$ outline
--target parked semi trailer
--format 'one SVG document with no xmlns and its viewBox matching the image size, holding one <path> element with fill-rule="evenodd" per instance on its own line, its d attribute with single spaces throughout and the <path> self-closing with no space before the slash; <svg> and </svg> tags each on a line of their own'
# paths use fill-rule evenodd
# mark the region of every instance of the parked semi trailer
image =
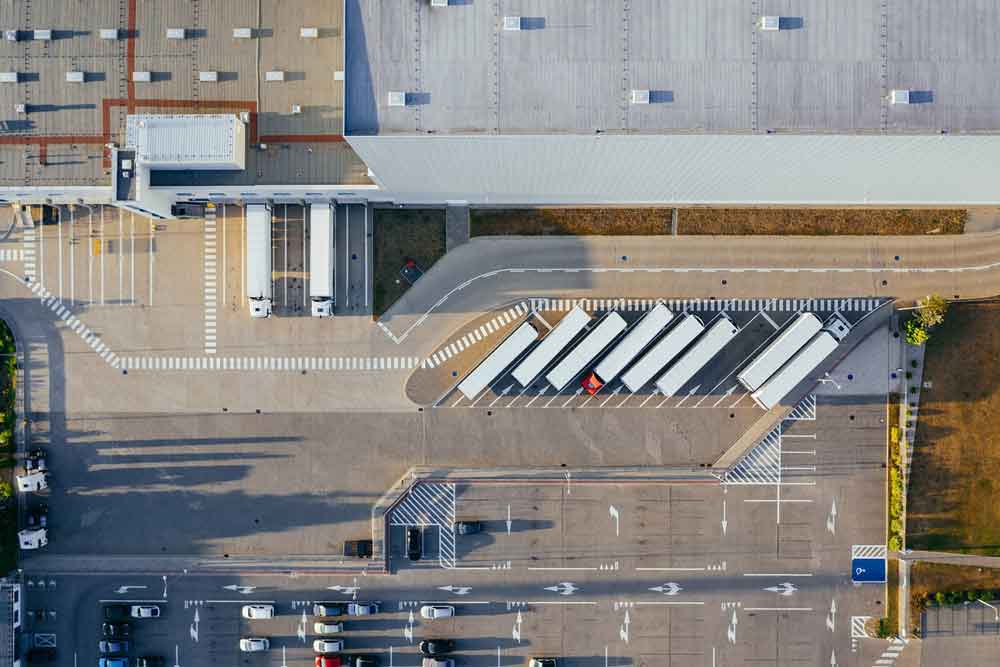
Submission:
<svg viewBox="0 0 1000 667">
<path fill-rule="evenodd" d="M 547 380 L 557 392 L 561 390 L 567 385 L 579 374 L 626 329 L 628 323 L 616 312 L 611 312 L 604 317 L 546 376 Z"/>
<path fill-rule="evenodd" d="M 591 394 L 595 393 L 604 385 L 618 377 L 628 364 L 636 358 L 663 330 L 674 318 L 673 314 L 664 304 L 657 304 L 639 320 L 627 334 L 601 361 L 595 368 L 584 387 Z"/>
<path fill-rule="evenodd" d="M 751 393 L 758 389 L 822 329 L 822 322 L 812 313 L 800 313 L 779 335 L 740 372 L 738 379 Z"/>
<path fill-rule="evenodd" d="M 582 331 L 591 320 L 591 316 L 578 306 L 574 306 L 563 318 L 525 358 L 515 369 L 511 375 L 524 387 L 529 386 L 570 342 Z"/>
<path fill-rule="evenodd" d="M 265 318 L 270 316 L 272 311 L 272 271 L 271 210 L 268 204 L 247 204 L 246 209 L 246 292 L 252 318 Z"/>
<path fill-rule="evenodd" d="M 524 322 L 486 357 L 457 387 L 463 393 L 467 399 L 472 400 L 488 387 L 492 383 L 526 350 L 538 339 L 538 332 L 530 322 Z"/>
<path fill-rule="evenodd" d="M 675 358 L 693 341 L 704 331 L 704 325 L 698 316 L 690 314 L 684 314 L 673 328 L 647 352 L 627 371 L 622 376 L 622 380 L 625 386 L 633 393 L 640 391 L 660 371 Z"/>
<path fill-rule="evenodd" d="M 312 317 L 332 317 L 335 303 L 334 282 L 335 245 L 334 236 L 334 207 L 326 203 L 309 205 L 310 250 L 309 283 Z"/>
<path fill-rule="evenodd" d="M 673 366 L 657 380 L 657 388 L 663 396 L 668 397 L 675 395 L 681 388 L 737 335 L 739 328 L 723 314 L 719 317 L 683 356 L 675 362 Z"/>
</svg>

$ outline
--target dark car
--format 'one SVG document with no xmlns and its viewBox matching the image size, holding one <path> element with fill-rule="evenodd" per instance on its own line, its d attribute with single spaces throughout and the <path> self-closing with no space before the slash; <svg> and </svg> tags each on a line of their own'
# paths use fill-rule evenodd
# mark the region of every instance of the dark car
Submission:
<svg viewBox="0 0 1000 667">
<path fill-rule="evenodd" d="M 166 663 L 164 656 L 142 656 L 136 659 L 136 667 L 165 667 Z"/>
<path fill-rule="evenodd" d="M 104 616 L 105 620 L 114 622 L 128 619 L 130 616 L 130 607 L 126 605 L 115 604 L 109 605 L 104 608 Z"/>
<path fill-rule="evenodd" d="M 101 640 L 99 643 L 99 652 L 103 654 L 117 654 L 128 653 L 130 648 L 130 643 L 126 640 L 111 639 L 113 640 Z"/>
<path fill-rule="evenodd" d="M 419 647 L 420 652 L 426 656 L 433 656 L 444 655 L 453 652 L 455 648 L 455 642 L 450 639 L 428 639 L 420 642 Z"/>
<path fill-rule="evenodd" d="M 379 662 L 376 656 L 370 655 L 357 655 L 353 656 L 350 656 L 351 663 L 350 667 L 378 667 Z"/>
<path fill-rule="evenodd" d="M 373 556 L 373 540 L 349 540 L 344 542 L 344 557 L 369 558 Z"/>
<path fill-rule="evenodd" d="M 479 533 L 483 531 L 484 527 L 482 521 L 457 521 L 454 525 L 455 532 L 459 535 L 467 535 Z"/>
<path fill-rule="evenodd" d="M 34 663 L 38 664 L 47 663 L 54 661 L 56 657 L 56 649 L 49 647 L 36 647 L 28 650 L 26 654 L 26 658 L 29 663 Z"/>
<path fill-rule="evenodd" d="M 106 638 L 127 638 L 130 636 L 131 628 L 131 623 L 116 623 L 104 622 L 102 625 L 102 635 Z"/>
<path fill-rule="evenodd" d="M 344 614 L 344 609 L 342 605 L 334 602 L 316 602 L 313 606 L 313 616 L 326 617 L 340 616 Z"/>
<path fill-rule="evenodd" d="M 422 553 L 422 538 L 421 531 L 417 528 L 408 528 L 406 531 L 406 547 L 408 558 L 412 561 L 420 560 Z"/>
</svg>

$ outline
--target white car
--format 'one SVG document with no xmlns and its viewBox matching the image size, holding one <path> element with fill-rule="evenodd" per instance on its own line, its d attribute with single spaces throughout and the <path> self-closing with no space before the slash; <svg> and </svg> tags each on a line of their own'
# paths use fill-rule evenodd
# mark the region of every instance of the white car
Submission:
<svg viewBox="0 0 1000 667">
<path fill-rule="evenodd" d="M 269 650 L 269 639 L 257 637 L 240 638 L 239 645 L 241 652 L 259 652 Z"/>
<path fill-rule="evenodd" d="M 335 634 L 343 632 L 344 627 L 342 622 L 336 622 L 330 623 L 318 621 L 314 623 L 314 632 L 317 634 Z"/>
<path fill-rule="evenodd" d="M 131 607 L 130 614 L 132 618 L 140 619 L 151 618 L 159 618 L 162 613 L 158 605 L 135 605 Z"/>
<path fill-rule="evenodd" d="M 344 642 L 338 639 L 318 639 L 314 641 L 313 646 L 314 652 L 319 654 L 338 653 L 343 650 Z"/>
<path fill-rule="evenodd" d="M 421 607 L 420 614 L 423 619 L 431 620 L 451 617 L 455 616 L 455 609 L 453 606 L 445 605 L 425 605 Z"/>
<path fill-rule="evenodd" d="M 252 604 L 242 606 L 242 616 L 247 619 L 259 620 L 262 619 L 270 619 L 274 617 L 274 608 L 272 605 L 264 604 Z"/>
<path fill-rule="evenodd" d="M 435 657 L 424 657 L 422 660 L 422 667 L 455 667 L 455 663 L 453 659 L 449 658 Z"/>
</svg>

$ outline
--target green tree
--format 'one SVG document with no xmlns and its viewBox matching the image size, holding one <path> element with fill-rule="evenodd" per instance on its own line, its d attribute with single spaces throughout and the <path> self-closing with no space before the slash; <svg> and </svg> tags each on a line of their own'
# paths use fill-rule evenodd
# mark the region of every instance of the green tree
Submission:
<svg viewBox="0 0 1000 667">
<path fill-rule="evenodd" d="M 917 318 L 922 326 L 929 329 L 942 323 L 949 306 L 948 302 L 942 297 L 938 295 L 929 295 L 917 302 L 918 307 L 915 313 Z"/>
<path fill-rule="evenodd" d="M 0 498 L 5 499 L 12 497 L 13 493 L 13 489 L 11 483 L 8 481 L 4 480 L 0 482 Z"/>
<path fill-rule="evenodd" d="M 930 336 L 925 328 L 915 320 L 911 319 L 906 322 L 905 327 L 905 338 L 907 343 L 917 346 L 922 346 L 927 342 Z"/>
</svg>

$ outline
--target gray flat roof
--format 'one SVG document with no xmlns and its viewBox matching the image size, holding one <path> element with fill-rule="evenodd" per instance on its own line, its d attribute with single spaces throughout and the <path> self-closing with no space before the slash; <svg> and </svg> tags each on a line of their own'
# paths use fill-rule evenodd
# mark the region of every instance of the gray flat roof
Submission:
<svg viewBox="0 0 1000 667">
<path fill-rule="evenodd" d="M 330 184 L 369 183 L 363 164 L 342 140 L 344 83 L 338 73 L 344 70 L 344 19 L 341 1 L 213 0 L 210 7 L 188 2 L 138 2 L 130 39 L 128 2 L 79 3 L 62 0 L 0 3 L 0 28 L 19 31 L 20 41 L 0 40 L 0 71 L 18 72 L 22 82 L 0 84 L 0 188 L 39 185 L 107 185 L 111 182 L 110 167 L 103 155 L 106 141 L 124 143 L 125 118 L 131 101 L 134 113 L 252 113 L 247 140 L 269 144 L 238 179 L 245 183 L 293 184 L 320 181 Z M 150 71 L 151 81 L 129 83 L 130 71 Z M 51 41 L 29 39 L 34 29 L 52 29 Z M 66 83 L 67 71 L 84 71 L 85 83 Z M 118 40 L 100 39 L 100 30 L 111 28 L 119 30 Z M 285 71 L 284 82 L 266 81 L 266 71 Z M 169 28 L 185 28 L 186 39 L 167 39 Z M 236 28 L 251 28 L 252 38 L 234 38 Z M 201 71 L 217 71 L 217 81 L 200 81 Z M 301 37 L 301 28 L 317 28 L 316 38 Z M 28 114 L 15 113 L 16 104 L 28 104 Z M 319 166 L 319 155 L 331 158 Z"/>
<path fill-rule="evenodd" d="M 884 0 L 761 0 L 757 4 L 718 0 L 496 0 L 492 2 L 453 0 L 447 8 L 430 7 L 428 2 L 387 3 L 382 0 L 347 0 L 347 131 L 352 134 L 439 133 L 745 132 L 785 131 L 815 133 L 997 132 L 1000 128 L 1000 43 L 994 36 L 1000 26 L 1000 3 L 977 0 Z M 895 88 L 922 91 L 919 104 L 890 106 L 886 96 Z M 787 17 L 780 32 L 763 32 L 756 27 L 761 14 Z M 652 91 L 650 105 L 630 104 L 632 88 Z M 407 107 L 388 107 L 388 91 L 408 92 Z M 522 16 L 521 31 L 503 30 L 505 16 Z"/>
</svg>

